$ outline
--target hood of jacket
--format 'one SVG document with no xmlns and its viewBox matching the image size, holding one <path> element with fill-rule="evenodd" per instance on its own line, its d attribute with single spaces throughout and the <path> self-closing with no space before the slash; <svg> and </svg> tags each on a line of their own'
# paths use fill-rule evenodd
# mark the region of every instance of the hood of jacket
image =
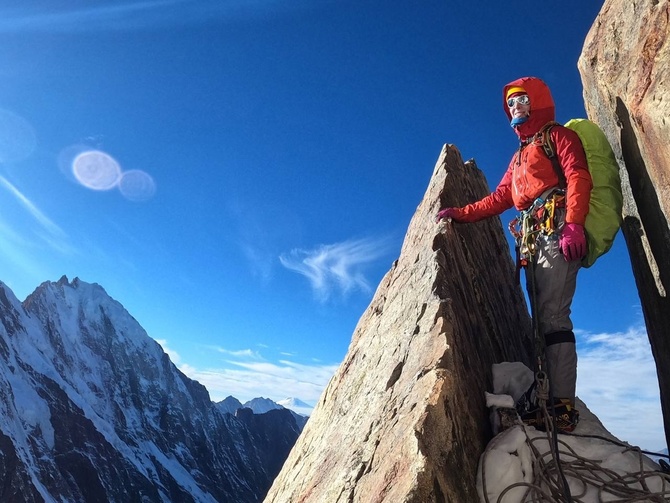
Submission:
<svg viewBox="0 0 670 503">
<path fill-rule="evenodd" d="M 509 89 L 513 87 L 522 87 L 527 93 L 530 99 L 530 114 L 528 120 L 513 129 L 523 142 L 541 130 L 543 126 L 550 122 L 555 120 L 555 105 L 548 86 L 541 79 L 534 77 L 522 77 L 504 86 L 503 91 L 503 107 L 510 122 L 512 118 L 507 103 L 507 94 Z"/>
</svg>

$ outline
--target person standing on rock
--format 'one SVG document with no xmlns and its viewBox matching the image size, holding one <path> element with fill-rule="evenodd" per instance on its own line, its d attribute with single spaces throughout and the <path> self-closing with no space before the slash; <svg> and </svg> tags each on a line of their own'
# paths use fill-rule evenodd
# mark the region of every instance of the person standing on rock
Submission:
<svg viewBox="0 0 670 503">
<path fill-rule="evenodd" d="M 494 216 L 514 207 L 528 218 L 517 236 L 521 242 L 521 253 L 531 257 L 527 266 L 526 282 L 539 335 L 544 339 L 546 367 L 555 405 L 555 416 L 559 430 L 572 431 L 578 419 L 578 413 L 575 409 L 577 358 L 573 325 L 570 317 L 571 305 L 576 286 L 576 277 L 587 248 L 584 226 L 589 207 L 592 181 L 583 147 L 576 132 L 555 123 L 555 105 L 548 86 L 540 79 L 533 77 L 523 77 L 503 87 L 503 106 L 512 127 L 519 138 L 520 144 L 497 188 L 490 194 L 478 201 L 462 207 L 449 207 L 441 209 L 436 220 L 448 219 L 461 223 L 475 222 Z M 563 177 L 546 153 L 546 134 L 550 136 Z M 528 424 L 541 424 L 538 415 L 533 410 Z"/>
</svg>

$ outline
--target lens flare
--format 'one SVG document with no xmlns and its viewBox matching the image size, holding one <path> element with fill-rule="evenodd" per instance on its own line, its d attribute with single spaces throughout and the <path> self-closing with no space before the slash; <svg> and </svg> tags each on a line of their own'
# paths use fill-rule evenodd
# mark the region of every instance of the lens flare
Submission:
<svg viewBox="0 0 670 503">
<path fill-rule="evenodd" d="M 156 186 L 152 177 L 147 173 L 141 170 L 128 170 L 123 173 L 118 184 L 119 190 L 123 196 L 132 201 L 145 201 L 151 198 L 156 193 Z"/>
<path fill-rule="evenodd" d="M 118 184 L 121 177 L 121 169 L 116 160 L 109 155 L 103 152 L 94 150 L 81 153 L 74 159 L 72 167 L 73 173 L 77 180 L 84 186 L 93 190 L 103 191 L 112 189 Z"/>
<path fill-rule="evenodd" d="M 26 120 L 14 113 L 0 108 L 0 163 L 15 162 L 29 157 L 34 151 L 37 143 L 34 131 L 32 127 Z"/>
</svg>

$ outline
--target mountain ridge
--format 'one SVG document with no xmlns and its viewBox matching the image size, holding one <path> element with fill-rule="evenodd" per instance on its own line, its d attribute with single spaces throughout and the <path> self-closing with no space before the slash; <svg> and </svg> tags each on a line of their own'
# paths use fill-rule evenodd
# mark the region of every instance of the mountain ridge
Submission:
<svg viewBox="0 0 670 503">
<path fill-rule="evenodd" d="M 243 404 L 236 398 L 232 396 L 228 396 L 223 401 L 215 402 L 215 406 L 222 412 L 236 416 L 241 409 L 249 409 L 255 414 L 263 414 L 275 410 L 287 410 L 293 415 L 296 422 L 301 429 L 305 426 L 313 409 L 310 405 L 296 398 L 288 398 L 281 401 L 286 403 L 286 405 L 263 397 L 258 397 L 248 401 Z"/>
<path fill-rule="evenodd" d="M 99 285 L 63 276 L 56 282 L 44 282 L 22 302 L 0 281 L 0 386 L 4 391 L 0 396 L 0 471 L 7 482 L 0 490 L 2 502 L 73 501 L 169 501 L 202 502 L 225 501 L 254 502 L 261 500 L 301 430 L 292 412 L 279 410 L 250 419 L 221 413 L 212 402 L 205 387 L 184 375 L 131 315 Z"/>
</svg>

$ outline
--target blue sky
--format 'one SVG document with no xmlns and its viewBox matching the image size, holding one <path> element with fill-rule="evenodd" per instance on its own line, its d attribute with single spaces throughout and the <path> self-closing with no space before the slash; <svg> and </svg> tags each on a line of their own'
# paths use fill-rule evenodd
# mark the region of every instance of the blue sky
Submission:
<svg viewBox="0 0 670 503">
<path fill-rule="evenodd" d="M 541 2 L 531 8 L 499 2 L 340 0 L 161 0 L 138 2 L 118 1 L 4 2 L 0 12 L 0 276 L 22 300 L 41 282 L 65 275 L 101 284 L 162 344 L 181 369 L 207 386 L 215 401 L 231 394 L 244 401 L 260 395 L 277 400 L 293 395 L 313 404 L 345 354 L 354 328 L 379 282 L 398 254 L 407 226 L 422 197 L 443 143 L 456 144 L 465 159 L 474 157 L 493 187 L 497 184 L 517 143 L 501 107 L 501 87 L 524 74 L 540 76 L 552 87 L 559 121 L 585 115 L 577 62 L 585 36 L 602 3 L 590 1 Z M 573 312 L 580 345 L 580 395 L 614 432 L 649 449 L 664 445 L 657 383 L 625 244 L 620 234 L 612 251 L 580 276 Z M 642 411 L 649 422 L 645 432 L 630 432 L 632 416 L 623 413 L 634 399 L 634 418 Z"/>
</svg>

